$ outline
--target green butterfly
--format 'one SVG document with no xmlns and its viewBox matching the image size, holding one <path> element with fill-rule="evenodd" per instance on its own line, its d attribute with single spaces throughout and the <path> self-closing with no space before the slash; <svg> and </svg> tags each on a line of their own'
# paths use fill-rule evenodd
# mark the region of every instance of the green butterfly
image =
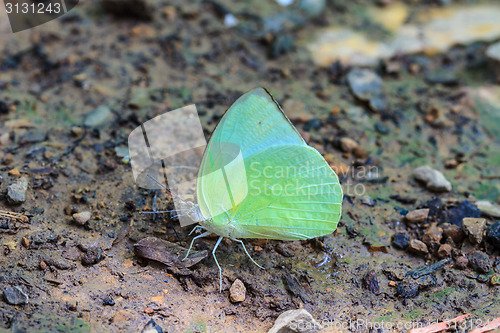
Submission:
<svg viewBox="0 0 500 333">
<path fill-rule="evenodd" d="M 215 256 L 215 252 L 223 237 L 239 242 L 252 261 L 261 268 L 250 256 L 241 239 L 246 238 L 285 240 L 304 240 L 332 233 L 336 228 L 341 215 L 341 207 L 343 195 L 338 177 L 318 151 L 307 144 L 268 91 L 262 88 L 257 88 L 243 95 L 227 110 L 214 131 L 205 150 L 198 175 L 197 188 L 197 205 L 190 215 L 199 225 L 205 232 L 193 238 L 186 259 L 195 240 L 213 233 L 219 236 L 212 253 L 219 269 L 220 289 L 222 289 L 222 270 Z"/>
</svg>

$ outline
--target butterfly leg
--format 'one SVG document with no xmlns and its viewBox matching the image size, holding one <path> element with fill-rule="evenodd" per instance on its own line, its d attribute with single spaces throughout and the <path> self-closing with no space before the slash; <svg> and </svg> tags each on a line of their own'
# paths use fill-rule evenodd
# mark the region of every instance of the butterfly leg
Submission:
<svg viewBox="0 0 500 333">
<path fill-rule="evenodd" d="M 197 225 L 197 227 L 196 225 L 188 235 L 189 236 L 196 230 L 198 229 L 207 230 L 200 225 Z"/>
<path fill-rule="evenodd" d="M 191 250 L 192 247 L 195 240 L 199 238 L 205 237 L 211 234 L 212 233 L 208 231 L 206 232 L 201 234 L 193 238 L 187 253 L 185 257 L 182 259 L 183 261 L 187 259 Z"/>
<path fill-rule="evenodd" d="M 264 269 L 264 267 L 263 267 L 254 261 L 254 260 L 250 255 L 247 250 L 242 240 L 235 239 L 231 239 L 234 241 L 239 242 L 242 246 L 246 254 L 255 265 L 262 269 Z"/>
<path fill-rule="evenodd" d="M 216 258 L 215 254 L 216 250 L 220 243 L 223 238 L 222 236 L 220 237 L 219 237 L 212 251 L 212 254 L 215 261 L 218 267 L 219 271 L 220 292 L 222 292 L 222 271 L 220 266 Z"/>
</svg>

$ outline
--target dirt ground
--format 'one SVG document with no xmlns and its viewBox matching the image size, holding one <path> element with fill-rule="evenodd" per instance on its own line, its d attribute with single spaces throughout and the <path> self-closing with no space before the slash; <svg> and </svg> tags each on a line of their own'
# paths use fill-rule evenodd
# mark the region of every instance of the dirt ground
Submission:
<svg viewBox="0 0 500 333">
<path fill-rule="evenodd" d="M 314 64 L 305 45 L 314 32 L 334 24 L 352 27 L 382 38 L 388 33 L 366 18 L 363 9 L 377 6 L 378 1 L 359 0 L 350 2 L 329 1 L 317 12 L 305 14 L 307 8 L 295 12 L 272 1 L 235 2 L 227 1 L 124 1 L 107 6 L 97 2 L 83 2 L 59 19 L 20 33 L 0 32 L 0 287 L 5 294 L 0 303 L 0 332 L 140 332 L 151 319 L 166 332 L 268 332 L 281 312 L 304 307 L 322 326 L 339 323 L 353 332 L 408 332 L 407 328 L 376 327 L 384 323 L 417 323 L 423 325 L 470 314 L 468 326 L 460 328 L 463 333 L 500 316 L 500 237 L 492 229 L 499 216 L 478 208 L 477 200 L 500 203 L 500 88 L 493 67 L 484 54 L 491 41 L 477 41 L 435 53 L 399 54 L 368 70 L 382 79 L 384 106 L 376 107 L 355 95 L 348 74 L 354 66 L 337 62 L 323 68 Z M 225 239 L 216 255 L 223 270 L 223 292 L 219 292 L 218 268 L 210 256 L 190 268 L 180 269 L 142 258 L 134 252 L 134 243 L 151 236 L 184 246 L 189 245 L 191 228 L 181 228 L 177 219 L 167 214 L 147 215 L 156 199 L 158 211 L 174 209 L 166 191 L 142 189 L 135 185 L 127 155 L 127 138 L 131 131 L 156 115 L 193 103 L 197 106 L 207 138 L 226 109 L 242 94 L 260 85 L 270 91 L 310 145 L 319 150 L 338 173 L 344 190 L 343 213 L 336 233 L 318 239 L 291 242 L 256 240 L 245 241 L 254 259 L 266 268 L 262 270 L 252 264 L 238 244 Z M 414 177 L 415 169 L 425 165 L 441 171 L 452 187 L 451 191 L 432 191 Z M 408 21 L 418 13 L 443 6 L 439 1 L 405 1 L 411 9 Z M 235 279 L 241 279 L 247 291 L 244 302 L 230 302 L 229 289 Z M 484 218 L 484 228 L 476 235 L 464 226 L 463 218 Z M 12 305 L 5 293 L 18 286 L 27 300 Z M 287 19 L 277 28 L 266 27 L 264 18 L 278 14 Z M 216 236 L 198 240 L 195 249 L 212 251 Z M 26 197 L 15 203 L 8 189 L 16 183 Z M 236 28 L 223 23 L 228 12 L 240 19 Z M 421 220 L 406 214 L 418 209 L 429 209 Z M 456 1 L 451 5 L 476 5 L 496 2 Z M 74 214 L 90 211 L 90 217 L 79 222 Z M 6 14 L 0 14 L 1 23 L 5 29 Z M 472 238 L 479 235 L 479 245 Z"/>
</svg>

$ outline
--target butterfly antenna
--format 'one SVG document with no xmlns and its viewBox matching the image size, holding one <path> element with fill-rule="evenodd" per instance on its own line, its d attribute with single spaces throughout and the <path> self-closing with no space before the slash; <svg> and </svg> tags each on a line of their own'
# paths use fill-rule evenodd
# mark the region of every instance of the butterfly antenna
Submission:
<svg viewBox="0 0 500 333">
<path fill-rule="evenodd" d="M 157 209 L 157 195 L 156 192 L 153 198 L 153 212 L 146 212 L 148 213 L 152 213 L 153 215 L 153 221 L 155 221 L 156 215 L 156 213 L 160 213 Z M 171 196 L 175 196 L 178 200 L 184 201 L 176 196 L 171 192 L 169 188 L 162 184 L 157 180 L 153 177 L 148 174 L 147 176 L 150 178 L 155 182 L 166 190 Z M 180 238 L 173 224 L 171 222 L 171 226 L 175 234 L 178 241 L 180 240 Z M 160 211 L 162 212 L 161 213 L 166 212 L 171 212 L 169 211 Z"/>
<path fill-rule="evenodd" d="M 177 200 L 181 201 L 181 202 L 185 203 L 187 202 L 175 194 L 167 187 L 165 185 L 161 183 L 156 179 L 155 178 L 148 174 L 147 176 L 169 193 L 171 196 Z"/>
</svg>

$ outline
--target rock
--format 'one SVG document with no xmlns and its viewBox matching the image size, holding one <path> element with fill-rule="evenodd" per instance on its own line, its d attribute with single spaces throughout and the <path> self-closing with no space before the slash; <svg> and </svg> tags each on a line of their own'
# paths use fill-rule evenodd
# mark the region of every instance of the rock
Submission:
<svg viewBox="0 0 500 333">
<path fill-rule="evenodd" d="M 103 299 L 103 305 L 106 306 L 114 306 L 115 304 L 115 302 L 111 296 L 109 296 Z"/>
<path fill-rule="evenodd" d="M 274 325 L 267 333 L 316 333 L 322 329 L 322 326 L 304 309 L 299 309 L 297 310 L 290 310 L 283 313 L 277 318 Z"/>
<path fill-rule="evenodd" d="M 28 188 L 28 180 L 24 177 L 22 177 L 19 179 L 14 183 L 8 187 L 7 194 L 7 198 L 10 204 L 20 204 L 25 202 L 26 200 L 26 192 Z"/>
<path fill-rule="evenodd" d="M 19 305 L 26 304 L 28 301 L 28 296 L 24 293 L 20 287 L 16 286 L 14 287 L 7 287 L 3 290 L 3 294 L 6 301 L 8 303 L 12 305 Z"/>
<path fill-rule="evenodd" d="M 379 133 L 385 135 L 389 134 L 389 130 L 386 125 L 385 125 L 381 123 L 376 123 L 375 126 L 375 130 Z"/>
<path fill-rule="evenodd" d="M 408 248 L 409 251 L 413 253 L 418 255 L 423 256 L 428 254 L 428 249 L 426 244 L 418 240 L 414 239 L 410 241 Z"/>
<path fill-rule="evenodd" d="M 433 169 L 429 166 L 425 165 L 414 170 L 414 177 L 425 184 L 426 188 L 432 191 L 440 192 L 447 191 L 451 191 L 452 187 L 450 182 L 446 179 L 442 173 L 438 171 Z"/>
<path fill-rule="evenodd" d="M 3 114 L 4 115 L 9 113 L 10 109 L 7 103 L 3 101 L 0 100 L 0 114 Z"/>
<path fill-rule="evenodd" d="M 338 61 L 353 66 L 376 66 L 381 59 L 388 59 L 396 55 L 420 53 L 427 54 L 446 53 L 449 48 L 457 44 L 469 45 L 476 41 L 495 41 L 500 37 L 500 23 L 498 19 L 500 15 L 500 7 L 496 4 L 480 6 L 461 5 L 442 8 L 434 8 L 416 17 L 418 24 L 412 23 L 405 23 L 408 9 L 403 3 L 396 6 L 389 6 L 378 11 L 369 10 L 370 19 L 386 27 L 395 27 L 393 37 L 382 41 L 370 37 L 365 33 L 358 32 L 335 25 L 321 31 L 311 43 L 308 39 L 307 47 L 315 64 L 319 66 L 326 67 Z"/>
<path fill-rule="evenodd" d="M 379 286 L 379 282 L 378 282 L 376 273 L 374 270 L 370 270 L 364 277 L 362 281 L 363 287 L 371 292 L 376 295 L 380 292 Z"/>
<path fill-rule="evenodd" d="M 455 260 L 455 268 L 463 270 L 466 269 L 467 265 L 468 265 L 468 261 L 467 257 L 466 257 L 462 255 L 462 256 L 457 257 Z"/>
<path fill-rule="evenodd" d="M 454 224 L 462 228 L 462 222 L 464 218 L 469 217 L 477 218 L 481 216 L 481 211 L 473 204 L 469 201 L 465 200 L 455 207 L 449 208 L 447 212 L 447 219 L 446 217 L 447 222 Z"/>
<path fill-rule="evenodd" d="M 406 277 L 403 281 L 398 284 L 396 291 L 399 296 L 406 298 L 412 298 L 417 296 L 419 292 L 428 288 L 435 286 L 437 283 L 437 278 L 433 275 L 425 275 L 415 279 L 410 277 Z"/>
<path fill-rule="evenodd" d="M 368 103 L 372 110 L 378 112 L 383 111 L 387 109 L 387 101 L 383 91 L 383 80 L 374 72 L 372 70 L 355 68 L 348 73 L 347 80 L 352 93 L 359 99 Z"/>
<path fill-rule="evenodd" d="M 491 225 L 487 228 L 486 233 L 485 241 L 493 246 L 495 249 L 500 250 L 500 221 L 497 221 Z"/>
<path fill-rule="evenodd" d="M 141 332 L 142 333 L 163 333 L 163 330 L 152 318 L 145 326 Z"/>
<path fill-rule="evenodd" d="M 417 209 L 419 210 L 414 210 L 407 213 L 405 217 L 408 222 L 413 223 L 419 223 L 424 222 L 427 220 L 429 213 L 429 209 Z"/>
<path fill-rule="evenodd" d="M 492 268 L 492 262 L 488 255 L 486 253 L 479 251 L 473 251 L 467 255 L 469 268 L 470 267 L 479 273 L 483 273 L 484 274 L 489 272 Z"/>
<path fill-rule="evenodd" d="M 443 230 L 443 237 L 446 239 L 450 238 L 453 242 L 455 244 L 461 244 L 465 237 L 466 236 L 463 230 L 458 226 L 453 224 L 446 223 L 442 225 L 441 226 Z"/>
<path fill-rule="evenodd" d="M 83 225 L 90 220 L 91 216 L 91 212 L 87 211 L 85 211 L 83 212 L 77 213 L 72 215 L 73 218 L 76 223 L 80 225 Z"/>
<path fill-rule="evenodd" d="M 103 9 L 107 12 L 117 17 L 134 18 L 142 20 L 151 20 L 153 17 L 154 10 L 153 12 L 152 2 L 144 0 L 102 0 L 100 2 Z"/>
<path fill-rule="evenodd" d="M 500 42 L 496 42 L 498 43 L 493 44 L 488 47 L 486 51 L 486 55 L 490 62 L 492 66 L 492 67 L 496 74 L 498 79 L 500 79 Z"/>
<path fill-rule="evenodd" d="M 440 259 L 449 258 L 451 255 L 452 249 L 451 245 L 447 244 L 442 244 L 439 248 L 437 252 L 437 254 Z"/>
<path fill-rule="evenodd" d="M 376 205 L 376 203 L 374 199 L 369 196 L 365 195 L 366 196 L 361 197 L 361 203 L 368 206 L 372 207 Z"/>
<path fill-rule="evenodd" d="M 90 127 L 99 127 L 103 125 L 110 124 L 111 124 L 113 116 L 113 114 L 108 106 L 104 105 L 101 105 L 95 109 L 89 114 L 86 117 L 84 121 L 84 125 Z"/>
<path fill-rule="evenodd" d="M 303 127 L 303 130 L 307 132 L 311 130 L 318 130 L 322 127 L 322 123 L 320 119 L 316 118 L 312 118 L 305 123 Z"/>
<path fill-rule="evenodd" d="M 88 266 L 96 264 L 102 260 L 103 258 L 101 249 L 97 247 L 90 247 L 83 256 L 81 260 L 82 264 L 86 266 Z"/>
<path fill-rule="evenodd" d="M 340 139 L 339 144 L 340 142 L 340 149 L 341 147 L 342 151 L 347 152 L 349 153 L 353 151 L 358 147 L 358 143 L 352 139 L 351 139 L 347 137 L 344 137 Z"/>
<path fill-rule="evenodd" d="M 362 147 L 359 146 L 355 148 L 352 153 L 353 153 L 354 156 L 359 159 L 365 159 L 369 156 L 369 152 L 365 149 Z"/>
<path fill-rule="evenodd" d="M 409 236 L 403 233 L 398 233 L 394 235 L 392 239 L 392 244 L 397 248 L 401 249 L 405 249 L 409 246 L 410 238 Z"/>
<path fill-rule="evenodd" d="M 477 208 L 483 213 L 489 216 L 497 218 L 500 218 L 500 206 L 498 205 L 493 204 L 489 201 L 484 200 L 480 201 L 477 201 L 476 204 Z"/>
<path fill-rule="evenodd" d="M 28 132 L 20 137 L 18 141 L 19 144 L 24 145 L 31 144 L 44 141 L 47 139 L 47 133 L 39 130 L 34 130 Z"/>
<path fill-rule="evenodd" d="M 245 300 L 246 296 L 246 290 L 245 286 L 241 280 L 237 279 L 236 279 L 233 283 L 229 290 L 231 303 L 235 303 L 242 302 Z"/>
<path fill-rule="evenodd" d="M 484 232 L 486 228 L 486 219 L 482 218 L 464 218 L 462 223 L 463 229 L 468 236 L 471 243 L 476 245 L 482 242 Z"/>
<path fill-rule="evenodd" d="M 430 71 L 425 75 L 425 79 L 428 83 L 435 84 L 440 84 L 446 86 L 454 86 L 458 84 L 459 80 L 456 73 L 447 69 L 444 69 L 440 70 L 434 71 Z"/>
<path fill-rule="evenodd" d="M 427 229 L 422 238 L 422 241 L 430 248 L 432 243 L 438 243 L 441 241 L 443 232 L 442 228 L 435 226 L 437 225 L 433 225 Z"/>
</svg>

